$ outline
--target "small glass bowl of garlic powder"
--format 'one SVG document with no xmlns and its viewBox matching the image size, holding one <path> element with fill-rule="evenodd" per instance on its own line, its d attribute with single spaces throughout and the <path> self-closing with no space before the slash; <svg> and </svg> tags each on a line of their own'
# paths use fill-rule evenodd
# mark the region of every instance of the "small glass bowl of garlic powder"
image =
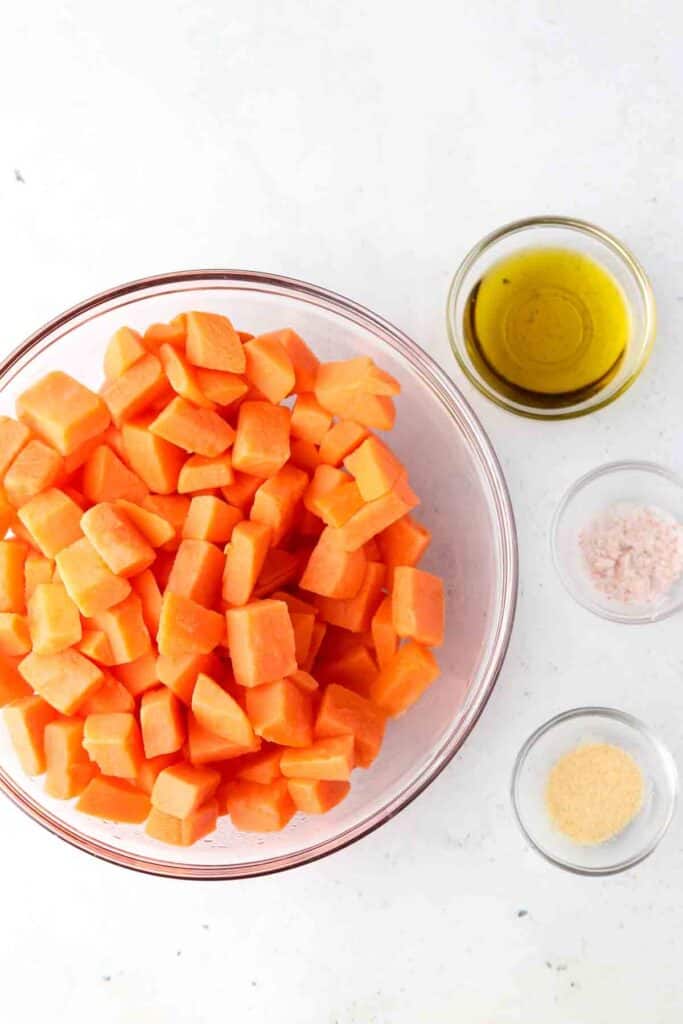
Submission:
<svg viewBox="0 0 683 1024">
<path fill-rule="evenodd" d="M 570 488 L 557 509 L 551 532 L 552 554 L 557 571 L 565 587 L 579 604 L 603 618 L 627 624 L 645 624 L 663 619 L 683 607 L 683 480 L 667 469 L 651 462 L 612 462 L 586 474 Z"/>
<path fill-rule="evenodd" d="M 678 784 L 675 762 L 666 747 L 648 727 L 629 714 L 610 708 L 591 707 L 568 710 L 538 728 L 522 747 L 515 764 L 512 783 L 512 803 L 523 834 L 538 853 L 556 865 L 579 874 L 598 875 L 617 873 L 635 865 L 654 851 L 668 828 L 675 808 Z"/>
</svg>

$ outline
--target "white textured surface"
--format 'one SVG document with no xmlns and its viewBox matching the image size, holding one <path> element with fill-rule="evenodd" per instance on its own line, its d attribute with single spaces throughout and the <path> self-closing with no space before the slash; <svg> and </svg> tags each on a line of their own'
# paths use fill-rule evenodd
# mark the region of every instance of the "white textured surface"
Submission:
<svg viewBox="0 0 683 1024">
<path fill-rule="evenodd" d="M 394 320 L 453 371 L 442 318 L 447 282 L 463 251 L 493 225 L 533 212 L 566 212 L 595 220 L 629 242 L 650 271 L 659 301 L 661 331 L 651 364 L 637 387 L 612 408 L 579 422 L 548 426 L 513 419 L 471 396 L 497 447 L 511 486 L 520 532 L 522 588 L 516 631 L 501 681 L 480 724 L 455 762 L 414 805 L 375 835 L 331 859 L 287 875 L 237 884 L 183 884 L 137 876 L 84 857 L 45 834 L 4 801 L 0 805 L 0 975 L 3 1018 L 14 1024 L 56 1018 L 106 1024 L 281 1020 L 293 1024 L 609 1024 L 678 1023 L 683 996 L 679 951 L 683 873 L 681 816 L 654 857 L 629 874 L 600 882 L 563 875 L 526 850 L 511 815 L 507 789 L 513 755 L 530 730 L 559 709 L 586 702 L 615 704 L 644 717 L 683 756 L 681 618 L 638 630 L 602 623 L 572 604 L 555 579 L 548 556 L 548 524 L 559 495 L 578 474 L 609 458 L 650 457 L 683 469 L 680 428 L 683 314 L 683 191 L 681 17 L 671 0 L 638 3 L 481 0 L 477 3 L 294 2 L 36 3 L 31 1 L 4 9 L 0 45 L 0 199 L 3 353 L 51 315 L 107 285 L 156 271 L 195 266 L 244 266 L 299 276 L 348 294 Z"/>
</svg>

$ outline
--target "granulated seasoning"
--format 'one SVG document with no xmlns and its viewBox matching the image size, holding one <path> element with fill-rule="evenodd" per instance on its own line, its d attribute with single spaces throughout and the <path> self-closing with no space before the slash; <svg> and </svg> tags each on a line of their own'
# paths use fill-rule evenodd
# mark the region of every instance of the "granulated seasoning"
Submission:
<svg viewBox="0 0 683 1024">
<path fill-rule="evenodd" d="M 565 835 L 578 844 L 593 845 L 606 841 L 621 832 L 633 819 L 642 807 L 644 795 L 644 780 L 640 769 L 633 757 L 621 748 L 607 743 L 581 745 L 561 757 L 550 771 L 545 794 L 548 812 L 555 826 Z"/>
<path fill-rule="evenodd" d="M 625 503 L 619 503 L 607 509 L 586 526 L 580 535 L 579 542 L 588 572 L 595 587 L 614 601 L 624 604 L 653 604 L 663 599 L 683 574 L 683 526 L 662 509 Z"/>
</svg>

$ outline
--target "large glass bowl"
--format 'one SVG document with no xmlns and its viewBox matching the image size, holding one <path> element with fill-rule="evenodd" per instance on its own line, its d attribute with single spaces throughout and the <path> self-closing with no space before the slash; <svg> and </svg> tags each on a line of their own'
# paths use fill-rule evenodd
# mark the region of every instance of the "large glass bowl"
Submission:
<svg viewBox="0 0 683 1024">
<path fill-rule="evenodd" d="M 0 727 L 0 787 L 20 808 L 57 835 L 81 849 L 121 865 L 162 875 L 200 879 L 246 877 L 296 866 L 338 850 L 385 823 L 417 796 L 448 764 L 474 726 L 492 690 L 505 654 L 513 621 L 517 584 L 517 556 L 514 520 L 503 475 L 483 429 L 452 382 L 413 341 L 386 321 L 347 299 L 303 282 L 257 273 L 219 270 L 175 273 L 129 283 L 92 298 L 62 314 L 32 335 L 0 366 L 0 414 L 13 414 L 15 396 L 45 373 L 55 369 L 67 370 L 95 389 L 100 385 L 103 344 L 122 323 L 139 329 L 190 308 L 227 313 L 238 327 L 255 333 L 289 325 L 310 341 L 322 359 L 340 359 L 367 353 L 401 381 L 402 389 L 392 444 L 409 469 L 412 484 L 423 499 L 418 515 L 434 533 L 425 566 L 440 573 L 447 582 L 447 638 L 439 653 L 442 677 L 407 715 L 390 723 L 382 753 L 369 771 L 355 771 L 351 795 L 331 813 L 317 818 L 297 815 L 283 832 L 265 836 L 237 832 L 225 817 L 216 832 L 189 849 L 166 847 L 146 835 L 141 827 L 102 822 L 81 814 L 70 804 L 46 796 L 42 779 L 27 778 L 19 767 L 4 729 Z"/>
</svg>

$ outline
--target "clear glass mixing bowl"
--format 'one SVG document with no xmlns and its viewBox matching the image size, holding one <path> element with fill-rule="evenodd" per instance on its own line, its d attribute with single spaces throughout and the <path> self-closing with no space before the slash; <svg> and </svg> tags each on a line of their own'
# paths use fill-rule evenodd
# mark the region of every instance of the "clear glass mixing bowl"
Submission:
<svg viewBox="0 0 683 1024">
<path fill-rule="evenodd" d="M 392 444 L 409 469 L 413 485 L 422 498 L 419 516 L 433 531 L 433 542 L 424 566 L 442 574 L 447 584 L 447 639 L 439 654 L 443 676 L 408 714 L 390 724 L 382 753 L 369 771 L 356 771 L 350 796 L 330 814 L 318 817 L 296 816 L 283 832 L 265 836 L 237 832 L 225 817 L 215 833 L 188 849 L 167 847 L 148 837 L 141 827 L 102 822 L 78 813 L 72 805 L 46 796 L 42 779 L 27 778 L 19 767 L 4 729 L 0 727 L 0 788 L 25 812 L 57 835 L 85 851 L 124 866 L 163 875 L 201 879 L 224 879 L 262 874 L 302 864 L 338 850 L 382 825 L 415 798 L 446 766 L 472 730 L 492 690 L 504 658 L 513 621 L 517 586 L 517 554 L 514 520 L 502 471 L 482 427 L 453 383 L 412 340 L 383 319 L 343 297 L 302 282 L 259 273 L 217 270 L 182 272 L 131 282 L 92 298 L 57 317 L 26 340 L 0 367 L 0 414 L 13 414 L 15 396 L 45 373 L 55 369 L 67 370 L 95 389 L 100 385 L 103 344 L 122 323 L 139 329 L 190 308 L 227 313 L 239 328 L 258 333 L 289 325 L 310 341 L 322 359 L 344 359 L 361 353 L 371 355 L 403 384 Z"/>
</svg>

